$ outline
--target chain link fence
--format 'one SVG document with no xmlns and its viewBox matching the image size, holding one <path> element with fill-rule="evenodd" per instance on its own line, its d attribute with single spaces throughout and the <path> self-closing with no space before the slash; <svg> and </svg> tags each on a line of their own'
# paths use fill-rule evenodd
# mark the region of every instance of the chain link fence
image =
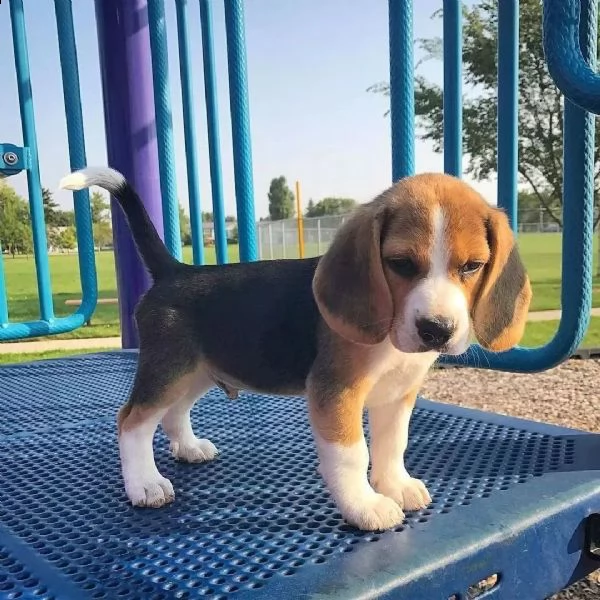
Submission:
<svg viewBox="0 0 600 600">
<path fill-rule="evenodd" d="M 264 260 L 268 259 L 299 258 L 298 220 L 294 219 L 274 221 L 262 221 L 258 223 L 258 234 L 260 258 Z M 348 218 L 350 214 L 346 214 L 303 219 L 305 257 L 319 256 L 325 252 L 342 223 Z M 561 226 L 542 209 L 532 209 L 519 212 L 519 232 L 524 233 L 561 233 Z"/>
</svg>

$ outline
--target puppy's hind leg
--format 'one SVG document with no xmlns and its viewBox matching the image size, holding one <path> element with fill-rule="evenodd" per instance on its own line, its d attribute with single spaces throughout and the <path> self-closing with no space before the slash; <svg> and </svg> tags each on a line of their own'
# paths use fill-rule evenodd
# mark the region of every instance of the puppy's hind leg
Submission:
<svg viewBox="0 0 600 600">
<path fill-rule="evenodd" d="M 160 474 L 155 463 L 153 449 L 153 438 L 157 427 L 173 407 L 177 407 L 183 399 L 188 399 L 196 381 L 199 358 L 199 350 L 177 311 L 152 307 L 147 297 L 138 308 L 137 318 L 140 341 L 140 352 L 137 371 L 129 400 L 120 410 L 118 420 L 118 431 L 122 473 L 127 495 L 134 506 L 160 507 L 174 500 L 174 491 L 171 482 Z"/>
<path fill-rule="evenodd" d="M 210 440 L 196 437 L 192 428 L 190 414 L 195 402 L 202 396 L 215 384 L 201 365 L 195 371 L 188 376 L 189 382 L 189 387 L 180 400 L 171 406 L 162 419 L 162 426 L 170 441 L 171 452 L 176 459 L 187 462 L 203 462 L 211 460 L 217 456 L 218 450 Z"/>
</svg>

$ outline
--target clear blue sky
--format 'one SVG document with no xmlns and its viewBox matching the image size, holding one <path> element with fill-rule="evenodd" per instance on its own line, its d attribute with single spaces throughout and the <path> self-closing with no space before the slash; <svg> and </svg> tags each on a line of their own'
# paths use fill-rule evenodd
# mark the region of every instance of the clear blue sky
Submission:
<svg viewBox="0 0 600 600">
<path fill-rule="evenodd" d="M 297 178 L 302 184 L 304 203 L 330 195 L 352 197 L 363 203 L 379 193 L 391 182 L 389 118 L 383 116 L 388 104 L 385 97 L 365 92 L 368 85 L 388 79 L 388 45 L 387 0 L 246 0 L 246 23 L 256 211 L 257 217 L 267 215 L 267 192 L 271 178 L 285 174 L 291 186 Z M 42 179 L 43 185 L 53 190 L 69 168 L 53 2 L 25 2 Z M 106 165 L 104 124 L 93 0 L 77 0 L 74 4 L 88 164 Z M 228 214 L 235 213 L 223 8 L 223 1 L 213 0 L 225 199 Z M 13 61 L 9 43 L 10 28 L 7 2 L 0 4 L 0 35 L 5 51 L 0 59 L 0 80 L 2 84 L 2 110 L 0 114 L 0 141 L 22 144 Z M 211 211 L 211 207 L 198 2 L 190 0 L 191 49 L 196 62 L 194 81 L 203 209 Z M 174 1 L 166 0 L 170 56 L 170 73 L 175 135 L 178 195 L 185 207 L 187 201 Z M 413 33 L 418 38 L 441 34 L 441 20 L 429 18 L 441 5 L 441 0 L 418 0 Z M 426 144 L 417 141 L 417 171 L 443 169 L 442 159 Z M 421 72 L 435 82 L 441 82 L 441 64 L 428 63 Z M 495 202 L 495 182 L 476 185 L 490 201 Z M 20 174 L 9 181 L 26 196 L 25 177 Z M 71 195 L 58 191 L 55 197 L 65 208 L 72 205 Z"/>
</svg>

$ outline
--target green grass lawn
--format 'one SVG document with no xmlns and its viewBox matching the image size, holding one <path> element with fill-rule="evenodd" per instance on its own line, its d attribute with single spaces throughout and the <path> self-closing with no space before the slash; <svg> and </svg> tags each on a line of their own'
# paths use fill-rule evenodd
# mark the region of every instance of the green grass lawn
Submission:
<svg viewBox="0 0 600 600">
<path fill-rule="evenodd" d="M 522 234 L 519 239 L 520 248 L 532 282 L 534 295 L 531 310 L 546 310 L 560 308 L 561 262 L 561 234 Z M 24 321 L 38 318 L 38 302 L 33 259 L 29 257 L 4 258 L 9 310 L 11 321 Z M 81 298 L 77 255 L 51 255 L 50 264 L 56 316 L 69 315 L 74 307 L 65 306 L 65 300 Z M 120 332 L 118 310 L 116 305 L 98 305 L 91 325 L 53 338 L 82 338 L 118 336 Z M 117 297 L 114 260 L 113 253 L 108 251 L 96 254 L 99 291 L 100 298 Z M 524 344 L 536 346 L 549 340 L 556 328 L 557 322 L 533 322 L 528 324 Z M 593 319 L 584 345 L 600 345 L 600 319 Z M 600 279 L 594 278 L 593 305 L 600 306 Z M 229 249 L 229 261 L 234 262 L 239 260 L 239 248 L 232 245 Z M 206 248 L 206 262 L 213 265 L 216 261 L 214 248 Z M 191 263 L 191 248 L 184 248 L 184 260 Z M 315 255 L 317 248 L 307 247 L 307 255 Z M 288 248 L 286 255 L 291 258 L 295 254 L 292 248 Z M 281 255 L 281 251 L 274 254 Z"/>
</svg>

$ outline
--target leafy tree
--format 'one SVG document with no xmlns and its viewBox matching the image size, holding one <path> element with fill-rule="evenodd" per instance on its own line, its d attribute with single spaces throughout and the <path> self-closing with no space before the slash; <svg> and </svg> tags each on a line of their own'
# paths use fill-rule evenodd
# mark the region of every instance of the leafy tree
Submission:
<svg viewBox="0 0 600 600">
<path fill-rule="evenodd" d="M 92 223 L 96 224 L 99 223 L 108 221 L 109 204 L 102 193 L 96 191 L 91 194 L 90 201 L 91 207 Z"/>
<path fill-rule="evenodd" d="M 95 243 L 97 247 L 101 249 L 108 246 L 112 243 L 113 238 L 112 233 L 112 229 L 109 220 L 93 224 L 93 234 Z"/>
<path fill-rule="evenodd" d="M 213 213 L 211 212 L 202 212 L 202 221 L 205 222 L 213 222 Z"/>
<path fill-rule="evenodd" d="M 545 64 L 542 42 L 542 3 L 538 0 L 520 0 L 519 99 L 519 155 L 518 168 L 521 180 L 552 220 L 561 226 L 563 171 L 562 151 L 563 139 L 563 98 L 550 77 Z M 464 81 L 471 89 L 463 101 L 464 150 L 468 163 L 467 172 L 479 180 L 486 179 L 496 170 L 497 120 L 497 50 L 498 0 L 480 0 L 475 6 L 463 7 L 464 30 L 463 37 L 463 63 Z M 415 110 L 418 120 L 420 138 L 432 142 L 434 150 L 441 153 L 443 141 L 443 103 L 442 88 L 417 75 L 415 83 Z M 418 39 L 417 44 L 424 53 L 424 60 L 440 60 L 442 44 L 438 38 Z M 389 85 L 379 84 L 368 89 L 389 95 Z M 596 170 L 595 201 L 599 196 L 598 168 Z M 599 148 L 596 144 L 595 163 L 600 163 Z M 441 18 L 441 11 L 437 11 L 432 17 Z"/>
<path fill-rule="evenodd" d="M 272 221 L 286 219 L 293 217 L 295 213 L 294 202 L 294 195 L 288 186 L 284 175 L 276 178 L 272 179 L 268 195 L 269 203 L 269 214 Z"/>
<path fill-rule="evenodd" d="M 189 216 L 185 212 L 182 206 L 180 204 L 179 209 L 180 232 L 182 244 L 186 247 L 192 243 L 192 236 L 190 220 Z"/>
<path fill-rule="evenodd" d="M 53 225 L 57 227 L 62 227 L 73 226 L 75 221 L 74 213 L 75 212 L 71 210 L 67 211 L 61 210 L 57 211 L 55 216 Z"/>
<path fill-rule="evenodd" d="M 54 201 L 53 196 L 49 189 L 45 188 L 42 188 L 42 198 L 44 213 L 45 222 L 48 227 L 57 226 L 57 219 L 61 211 L 59 209 L 59 205 Z"/>
<path fill-rule="evenodd" d="M 316 203 L 316 204 L 311 200 L 307 206 L 306 217 L 318 217 L 328 215 L 338 215 L 350 212 L 357 204 L 355 200 L 348 198 L 327 197 Z"/>
<path fill-rule="evenodd" d="M 236 222 L 236 217 L 232 215 L 227 215 L 225 218 L 225 222 L 231 223 Z"/>
<path fill-rule="evenodd" d="M 7 250 L 13 257 L 18 253 L 27 253 L 31 252 L 33 245 L 28 203 L 16 193 L 14 189 L 4 182 L 0 181 L 0 241 L 2 248 Z"/>
<path fill-rule="evenodd" d="M 65 250 L 73 250 L 76 246 L 76 235 L 74 227 L 67 227 L 61 231 L 58 237 L 59 247 Z"/>
</svg>

